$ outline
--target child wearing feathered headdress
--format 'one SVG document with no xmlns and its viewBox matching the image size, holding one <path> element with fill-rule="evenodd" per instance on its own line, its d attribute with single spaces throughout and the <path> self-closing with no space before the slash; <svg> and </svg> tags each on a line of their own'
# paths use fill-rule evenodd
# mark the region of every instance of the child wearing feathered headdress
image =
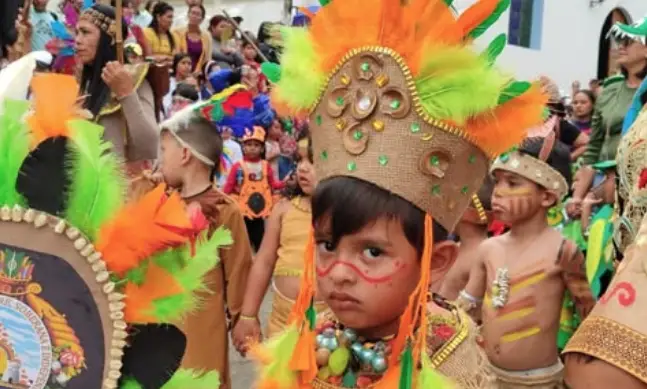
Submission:
<svg viewBox="0 0 647 389">
<path fill-rule="evenodd" d="M 220 159 L 222 151 L 222 140 L 215 127 L 206 119 L 200 117 L 199 110 L 189 106 L 161 125 L 161 172 L 167 184 L 179 190 L 182 197 L 187 204 L 198 204 L 209 222 L 211 230 L 223 225 L 231 231 L 234 242 L 232 246 L 220 252 L 221 263 L 208 274 L 206 280 L 209 291 L 203 295 L 203 301 L 199 311 L 187 317 L 181 326 L 187 337 L 187 349 L 181 366 L 204 371 L 216 369 L 220 372 L 223 388 L 230 388 L 227 332 L 238 321 L 252 255 L 243 218 L 237 204 L 230 198 L 215 188 L 212 182 L 212 173 Z"/>
</svg>

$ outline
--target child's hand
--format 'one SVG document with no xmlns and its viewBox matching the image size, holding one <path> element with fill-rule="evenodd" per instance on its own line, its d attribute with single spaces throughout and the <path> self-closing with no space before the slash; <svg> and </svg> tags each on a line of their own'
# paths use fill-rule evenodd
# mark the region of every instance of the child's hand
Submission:
<svg viewBox="0 0 647 389">
<path fill-rule="evenodd" d="M 142 174 L 145 178 L 158 185 L 164 182 L 164 178 L 161 172 L 157 171 L 158 172 L 153 172 L 149 170 L 145 170 L 147 171 L 142 172 Z"/>
<path fill-rule="evenodd" d="M 246 318 L 240 318 L 232 332 L 232 338 L 233 344 L 237 351 L 243 356 L 245 356 L 251 345 L 262 340 L 262 335 L 258 318 L 253 319 L 245 317 Z"/>
<path fill-rule="evenodd" d="M 580 217 L 582 209 L 582 202 L 584 202 L 580 199 L 574 198 L 570 198 L 572 199 L 569 199 L 565 206 L 565 209 L 569 218 L 573 219 L 577 219 Z"/>
<path fill-rule="evenodd" d="M 594 206 L 600 204 L 603 200 L 594 195 L 593 193 L 589 192 L 585 198 L 582 203 L 582 208 L 589 209 L 590 209 Z"/>
</svg>

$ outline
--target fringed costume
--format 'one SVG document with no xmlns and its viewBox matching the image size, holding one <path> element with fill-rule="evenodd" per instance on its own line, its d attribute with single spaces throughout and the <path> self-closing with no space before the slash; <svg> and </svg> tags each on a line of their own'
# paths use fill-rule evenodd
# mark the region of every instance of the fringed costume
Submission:
<svg viewBox="0 0 647 389">
<path fill-rule="evenodd" d="M 32 103 L 0 98 L 0 309 L 2 316 L 0 342 L 0 386 L 14 388 L 121 389 L 215 389 L 220 385 L 217 372 L 177 370 L 185 350 L 186 338 L 173 324 L 198 307 L 201 302 L 196 293 L 205 289 L 203 276 L 218 263 L 217 249 L 231 243 L 230 233 L 222 228 L 209 236 L 204 232 L 205 218 L 201 212 L 187 209 L 177 194 L 168 195 L 163 185 L 127 203 L 125 195 L 127 183 L 117 158 L 102 139 L 103 128 L 82 118 L 76 106 L 78 86 L 72 76 L 38 75 L 32 81 Z M 34 69 L 28 58 L 13 65 Z M 32 74 L 20 70 L 11 74 Z M 0 86 L 8 81 L 0 77 Z"/>
<path fill-rule="evenodd" d="M 488 0 L 478 1 L 457 19 L 445 0 L 332 0 L 319 9 L 309 28 L 282 28 L 284 46 L 281 66 L 263 63 L 263 71 L 275 85 L 272 91 L 273 104 L 282 115 L 309 115 L 317 176 L 321 180 L 337 176 L 348 176 L 367 181 L 409 201 L 426 213 L 426 234 L 420 267 L 422 275 L 401 316 L 398 333 L 383 342 L 361 344 L 354 331 L 335 321 L 334 314 L 314 314 L 315 271 L 314 244 L 312 236 L 306 254 L 300 292 L 289 317 L 287 330 L 253 350 L 263 366 L 256 387 L 260 389 L 353 388 L 400 389 L 453 387 L 434 370 L 444 373 L 460 388 L 474 389 L 491 388 L 493 383 L 487 360 L 476 341 L 476 327 L 463 311 L 439 298 L 429 299 L 431 256 L 433 248 L 432 220 L 451 232 L 483 183 L 491 159 L 525 138 L 525 129 L 541 123 L 546 100 L 538 85 L 513 80 L 492 66 L 507 42 L 504 35 L 498 36 L 482 54 L 472 51 L 471 41 L 482 34 L 507 8 L 510 1 Z"/>
</svg>

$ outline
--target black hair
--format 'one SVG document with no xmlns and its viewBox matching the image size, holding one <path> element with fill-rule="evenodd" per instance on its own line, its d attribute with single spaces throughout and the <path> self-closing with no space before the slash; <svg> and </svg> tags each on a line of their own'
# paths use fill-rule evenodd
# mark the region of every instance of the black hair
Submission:
<svg viewBox="0 0 647 389">
<path fill-rule="evenodd" d="M 173 91 L 172 96 L 179 96 L 187 99 L 193 102 L 197 102 L 199 100 L 199 96 L 198 92 L 194 86 L 186 83 L 181 82 L 177 85 L 175 90 Z"/>
<path fill-rule="evenodd" d="M 303 190 L 296 181 L 293 187 L 286 186 L 282 194 L 285 198 L 293 198 L 297 196 L 303 196 L 306 194 Z M 311 138 L 309 132 L 302 132 L 296 140 L 298 143 L 304 139 L 308 139 L 308 148 L 307 157 L 311 164 L 314 162 L 314 157 Z M 297 164 L 301 161 L 301 156 L 297 148 L 293 156 L 294 163 L 293 166 L 295 169 L 291 174 L 291 177 L 294 176 L 296 177 L 296 169 Z M 274 120 L 281 122 L 278 118 Z"/>
<path fill-rule="evenodd" d="M 173 60 L 171 71 L 172 76 L 176 77 L 177 68 L 178 64 L 184 59 L 187 58 L 191 59 L 190 55 L 187 53 L 179 53 L 174 55 Z"/>
<path fill-rule="evenodd" d="M 94 60 L 90 63 L 83 66 L 80 85 L 82 91 L 89 94 L 89 97 L 85 99 L 83 107 L 87 109 L 96 117 L 100 111 L 109 99 L 111 92 L 109 88 L 102 79 L 102 71 L 105 65 L 109 62 L 118 60 L 115 45 L 113 38 L 100 28 L 100 35 Z M 116 17 L 115 9 L 108 5 L 97 3 L 90 8 L 103 14 L 114 21 Z M 122 32 L 124 37 L 127 36 L 127 24 L 122 20 Z"/>
<path fill-rule="evenodd" d="M 332 243 L 335 247 L 342 237 L 356 233 L 366 226 L 384 217 L 393 220 L 399 220 L 405 235 L 410 244 L 418 250 L 418 256 L 422 255 L 425 233 L 425 212 L 402 198 L 367 181 L 347 176 L 336 176 L 322 181 L 318 184 L 312 198 L 312 205 L 313 225 L 329 220 Z M 448 236 L 447 230 L 440 225 L 434 219 L 433 224 L 434 243 L 447 240 Z"/>
<path fill-rule="evenodd" d="M 557 139 L 546 161 L 545 162 L 562 175 L 566 181 L 569 188 L 572 182 L 571 163 L 569 147 Z M 544 138 L 538 137 L 525 139 L 518 152 L 538 158 L 540 152 L 544 143 Z"/>
<path fill-rule="evenodd" d="M 167 3 L 163 1 L 159 1 L 154 7 L 151 13 L 153 18 L 149 26 L 151 28 L 158 34 L 158 30 L 159 26 L 157 19 L 158 17 L 163 15 L 168 12 L 175 10 L 172 6 Z M 175 48 L 175 41 L 173 35 L 169 30 L 164 33 L 167 35 L 172 52 Z"/>
<path fill-rule="evenodd" d="M 647 63 L 646 63 L 642 70 L 641 70 L 634 75 L 641 80 L 644 80 L 647 76 Z M 628 70 L 623 66 L 620 66 L 621 73 L 624 77 L 626 79 L 628 78 L 629 74 Z"/>
<path fill-rule="evenodd" d="M 491 200 L 494 186 L 494 181 L 491 175 L 487 175 L 481 187 L 477 193 L 477 196 L 483 207 L 487 212 L 492 210 Z"/>
<path fill-rule="evenodd" d="M 596 96 L 594 92 L 590 90 L 586 89 L 582 89 L 584 90 L 579 90 L 573 97 L 574 99 L 577 94 L 581 93 L 586 95 L 593 105 L 595 105 L 596 101 Z"/>
<path fill-rule="evenodd" d="M 205 7 L 201 4 L 195 4 L 188 7 L 188 11 L 189 13 L 191 9 L 195 7 L 197 7 L 201 10 L 202 20 L 204 20 L 206 16 L 206 11 Z"/>
</svg>

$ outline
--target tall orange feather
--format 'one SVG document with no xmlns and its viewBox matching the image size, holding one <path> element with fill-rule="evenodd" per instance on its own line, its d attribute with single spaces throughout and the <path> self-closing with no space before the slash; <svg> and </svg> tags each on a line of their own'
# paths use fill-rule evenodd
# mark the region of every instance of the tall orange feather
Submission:
<svg viewBox="0 0 647 389">
<path fill-rule="evenodd" d="M 529 128 L 539 125 L 543 122 L 542 115 L 543 110 L 548 100 L 547 96 L 543 94 L 538 84 L 534 84 L 528 91 L 498 107 L 492 112 L 484 113 L 468 121 L 464 129 L 483 149 L 488 150 L 493 158 L 507 150 L 507 146 L 501 145 L 519 144 L 526 136 Z"/>
<path fill-rule="evenodd" d="M 68 121 L 76 117 L 76 108 L 75 107 L 79 89 L 78 85 L 74 77 L 66 75 L 56 74 L 42 74 L 34 76 L 31 84 L 33 100 L 33 112 L 27 119 L 32 135 L 32 141 L 34 146 L 46 139 L 51 137 L 64 136 L 69 136 L 69 131 L 67 125 Z"/>
<path fill-rule="evenodd" d="M 109 270 L 121 275 L 138 266 L 142 261 L 161 249 L 182 245 L 189 241 L 189 236 L 177 232 L 191 229 L 191 223 L 183 201 L 176 192 L 167 197 L 164 185 L 160 185 L 152 191 L 146 194 L 136 202 L 128 204 L 110 221 L 100 230 L 96 245 L 97 250 L 101 252 Z"/>
<path fill-rule="evenodd" d="M 466 35 L 468 34 L 494 13 L 495 10 L 498 5 L 500 0 L 480 0 L 465 11 L 458 19 L 458 25 Z"/>
</svg>

